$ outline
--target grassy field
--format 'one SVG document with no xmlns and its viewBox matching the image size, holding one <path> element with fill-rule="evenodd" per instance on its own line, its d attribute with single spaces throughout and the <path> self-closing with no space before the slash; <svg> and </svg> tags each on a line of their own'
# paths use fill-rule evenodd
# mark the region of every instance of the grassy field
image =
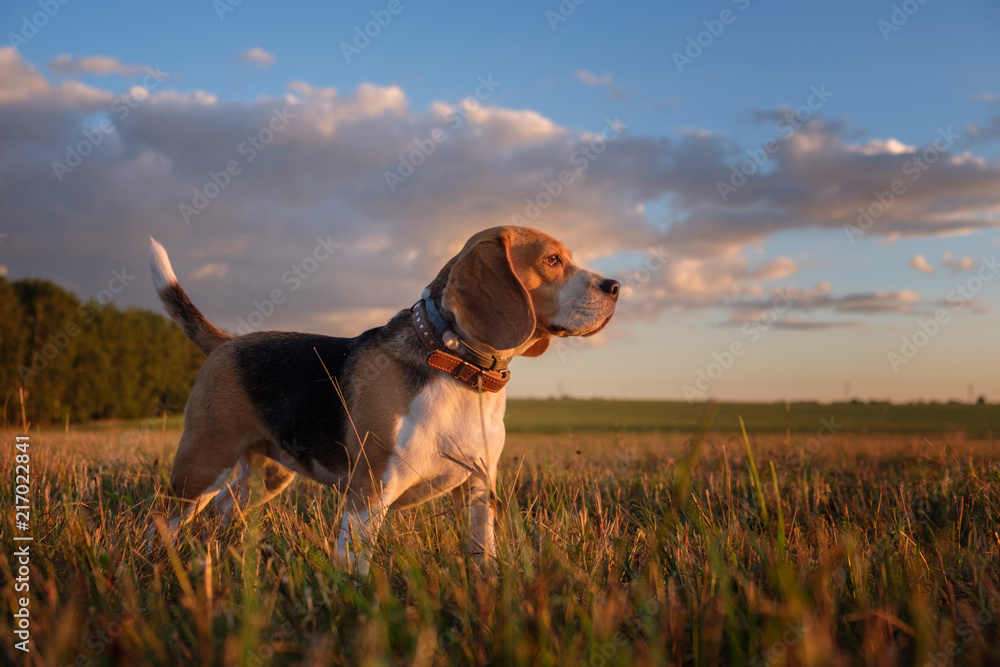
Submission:
<svg viewBox="0 0 1000 667">
<path fill-rule="evenodd" d="M 336 493 L 302 480 L 240 524 L 222 530 L 209 512 L 195 522 L 174 551 L 147 557 L 144 526 L 154 491 L 168 471 L 179 433 L 176 421 L 125 424 L 31 430 L 31 654 L 19 653 L 10 620 L 17 603 L 13 507 L 3 517 L 1 656 L 19 665 L 274 665 L 517 664 L 570 665 L 1000 664 L 1000 444 L 990 431 L 999 416 L 995 406 L 791 405 L 722 405 L 703 437 L 697 432 L 701 409 L 683 405 L 571 401 L 512 402 L 497 499 L 499 557 L 495 571 L 483 575 L 463 552 L 464 531 L 449 498 L 390 515 L 367 578 L 337 572 L 330 564 L 338 524 Z M 2 437 L 0 495 L 14 499 L 14 430 Z M 734 418 L 742 413 L 748 425 L 749 448 Z"/>
</svg>

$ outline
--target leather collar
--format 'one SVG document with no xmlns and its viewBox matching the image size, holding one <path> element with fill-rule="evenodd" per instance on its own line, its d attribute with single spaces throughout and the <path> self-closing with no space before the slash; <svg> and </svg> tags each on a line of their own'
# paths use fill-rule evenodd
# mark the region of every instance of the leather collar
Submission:
<svg viewBox="0 0 1000 667">
<path fill-rule="evenodd" d="M 429 366 L 445 372 L 467 385 L 478 390 L 496 393 L 503 389 L 510 377 L 510 373 L 505 364 L 492 355 L 487 355 L 473 348 L 449 330 L 447 324 L 438 311 L 432 299 L 424 298 L 415 303 L 411 308 L 411 321 L 418 338 L 428 352 L 427 361 Z M 446 338 L 452 346 L 445 343 Z"/>
</svg>

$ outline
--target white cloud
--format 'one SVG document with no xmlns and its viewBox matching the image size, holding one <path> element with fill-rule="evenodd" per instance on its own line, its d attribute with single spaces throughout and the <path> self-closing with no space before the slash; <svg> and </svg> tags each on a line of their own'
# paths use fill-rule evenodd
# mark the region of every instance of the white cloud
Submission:
<svg viewBox="0 0 1000 667">
<path fill-rule="evenodd" d="M 949 250 L 943 254 L 941 265 L 943 268 L 947 269 L 953 273 L 972 270 L 975 266 L 975 262 L 971 257 L 965 256 L 957 260 Z"/>
<path fill-rule="evenodd" d="M 620 86 L 613 85 L 614 81 L 613 76 L 609 74 L 598 75 L 582 69 L 574 72 L 573 77 L 590 87 L 607 87 L 609 98 L 620 100 L 628 99 L 635 91 L 634 87 L 627 89 Z"/>
<path fill-rule="evenodd" d="M 583 83 L 588 86 L 599 86 L 610 85 L 614 79 L 611 74 L 598 75 L 582 69 L 574 72 L 574 77 L 581 81 Z"/>
<path fill-rule="evenodd" d="M 263 68 L 268 67 L 275 62 L 277 56 L 259 47 L 253 47 L 241 53 L 240 58 L 241 62 Z"/>
<path fill-rule="evenodd" d="M 968 145 L 975 145 L 992 142 L 1000 137 L 1000 114 L 994 113 L 984 124 L 969 123 L 965 126 Z"/>
<path fill-rule="evenodd" d="M 818 310 L 828 310 L 838 313 L 879 314 L 912 312 L 920 300 L 920 295 L 914 291 L 904 290 L 893 292 L 877 291 L 848 294 L 840 296 L 832 294 L 830 283 L 822 282 L 810 289 L 784 288 L 772 290 L 767 296 L 751 299 L 736 299 L 729 304 L 735 312 L 759 314 L 773 307 L 776 299 L 781 294 L 782 301 L 789 304 L 790 311 L 807 312 Z"/>
<path fill-rule="evenodd" d="M 318 314 L 312 318 L 315 322 L 333 335 L 346 336 L 353 336 L 362 331 L 385 324 L 399 310 L 390 308 L 353 308 L 338 311 Z"/>
<path fill-rule="evenodd" d="M 878 155 L 887 154 L 892 155 L 911 154 L 915 152 L 917 148 L 903 143 L 894 138 L 889 138 L 885 140 L 879 139 L 873 139 L 864 144 L 853 146 L 848 146 L 847 150 L 867 155 Z"/>
<path fill-rule="evenodd" d="M 780 231 L 808 228 L 843 230 L 845 224 L 862 225 L 866 238 L 907 238 L 963 234 L 996 227 L 1000 222 L 996 213 L 984 214 L 1000 205 L 1000 164 L 958 150 L 961 134 L 955 132 L 951 150 L 942 154 L 931 147 L 936 136 L 929 136 L 927 144 L 908 148 L 889 140 L 856 145 L 847 140 L 851 132 L 841 123 L 827 123 L 820 118 L 811 120 L 781 143 L 781 148 L 769 161 L 769 172 L 751 176 L 723 203 L 716 184 L 729 182 L 732 164 L 747 156 L 716 135 L 688 134 L 668 151 L 659 165 L 650 165 L 649 173 L 655 177 L 672 177 L 671 192 L 686 217 L 669 229 L 665 239 L 700 246 L 706 254 L 761 241 Z M 908 189 L 883 211 L 876 224 L 866 222 L 857 209 L 867 210 L 875 201 L 873 194 L 896 180 L 902 181 Z M 928 149 L 937 159 L 923 171 L 914 162 Z M 913 169 L 919 169 L 919 188 L 913 185 Z"/>
<path fill-rule="evenodd" d="M 776 320 L 773 325 L 777 329 L 786 329 L 800 331 L 818 331 L 841 328 L 854 328 L 860 326 L 860 323 L 856 321 L 819 321 L 789 317 Z"/>
<path fill-rule="evenodd" d="M 124 65 L 116 58 L 104 56 L 86 56 L 76 59 L 68 54 L 61 54 L 47 63 L 49 68 L 55 75 L 67 75 L 80 73 L 104 76 L 109 75 L 118 75 L 129 77 L 145 71 L 145 67 L 141 65 Z"/>
<path fill-rule="evenodd" d="M 782 329 L 798 331 L 822 331 L 843 328 L 853 328 L 861 326 L 860 322 L 851 320 L 839 321 L 805 319 L 786 315 L 775 319 L 773 314 L 767 309 L 751 313 L 733 313 L 721 326 L 736 326 L 740 327 L 749 322 L 763 322 L 762 318 L 767 317 L 767 326 L 777 329 Z"/>
<path fill-rule="evenodd" d="M 772 280 L 789 276 L 795 274 L 798 270 L 798 266 L 796 262 L 790 258 L 786 257 L 780 257 L 773 260 L 768 261 L 747 274 L 747 278 L 759 280 Z"/>
<path fill-rule="evenodd" d="M 912 258 L 908 264 L 909 267 L 920 272 L 930 275 L 934 275 L 935 270 L 922 255 L 918 254 Z"/>
<path fill-rule="evenodd" d="M 704 128 L 668 138 L 623 134 L 580 164 L 581 146 L 589 146 L 604 127 L 570 128 L 533 110 L 470 104 L 458 125 L 444 102 L 413 110 L 402 87 L 364 84 L 349 92 L 293 81 L 284 96 L 233 102 L 206 91 L 155 90 L 123 119 L 109 112 L 113 93 L 69 80 L 54 86 L 12 49 L 0 49 L 0 197 L 5 203 L 4 224 L 21 238 L 24 251 L 5 262 L 13 275 L 44 275 L 73 284 L 102 284 L 111 269 L 144 266 L 148 235 L 161 239 L 171 253 L 178 275 L 225 279 L 191 297 L 221 325 L 232 328 L 241 312 L 232 304 L 249 304 L 283 288 L 290 297 L 274 320 L 341 327 L 343 313 L 388 312 L 407 306 L 472 233 L 525 215 L 527 202 L 545 202 L 528 222 L 562 240 L 585 262 L 598 263 L 610 275 L 638 274 L 649 248 L 665 248 L 673 256 L 634 284 L 634 296 L 621 304 L 620 319 L 655 319 L 669 311 L 721 307 L 736 312 L 798 272 L 798 264 L 789 257 L 746 258 L 746 248 L 762 245 L 776 233 L 813 229 L 840 230 L 877 191 L 903 175 L 903 165 L 930 144 L 912 147 L 887 139 L 859 144 L 842 124 L 813 119 L 784 143 L 765 173 L 752 176 L 727 203 L 720 200 L 716 185 L 746 149 Z M 989 211 L 1000 210 L 1000 166 L 974 154 L 947 152 L 867 232 L 867 238 L 931 236 L 996 227 Z M 837 295 L 829 285 L 801 291 L 800 308 L 854 313 L 913 312 L 918 296 L 904 291 Z M 51 167 L 103 112 L 116 128 L 59 184 Z M 292 293 L 282 277 L 328 237 L 342 246 Z M 178 211 L 233 161 L 240 168 L 187 225 Z M 384 177 L 429 140 L 434 148 L 393 193 Z M 288 124 L 249 159 L 239 148 L 266 129 L 276 110 L 289 114 Z M 645 203 L 671 200 L 670 218 L 652 220 Z M 156 308 L 155 294 L 130 289 L 122 298 Z M 563 170 L 574 177 L 553 196 L 554 186 Z M 447 134 L 444 142 L 431 141 L 434 130 Z"/>
<path fill-rule="evenodd" d="M 24 61 L 14 48 L 5 47 L 0 50 L 0 105 L 16 106 L 20 111 L 31 112 L 41 112 L 53 115 L 63 115 L 67 112 L 92 111 L 110 105 L 113 95 L 109 92 L 96 89 L 76 81 L 65 81 L 56 86 L 51 85 L 32 65 Z M 20 117 L 16 121 L 30 125 L 29 118 Z"/>
<path fill-rule="evenodd" d="M 205 264 L 190 274 L 191 280 L 203 280 L 209 278 L 225 278 L 228 272 L 228 265 L 223 263 L 210 263 Z"/>
</svg>

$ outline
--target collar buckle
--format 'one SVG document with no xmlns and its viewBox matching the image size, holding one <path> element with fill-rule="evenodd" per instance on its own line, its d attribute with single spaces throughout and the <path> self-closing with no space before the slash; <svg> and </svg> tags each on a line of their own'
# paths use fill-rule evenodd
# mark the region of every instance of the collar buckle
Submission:
<svg viewBox="0 0 1000 667">
<path fill-rule="evenodd" d="M 510 378 L 510 369 L 496 369 L 499 362 L 495 355 L 488 356 L 479 352 L 456 336 L 459 345 L 467 355 L 472 356 L 475 361 L 469 361 L 447 347 L 442 338 L 448 326 L 429 297 L 417 301 L 411 308 L 411 323 L 418 338 L 428 352 L 427 363 L 432 367 L 445 372 L 461 382 L 475 389 L 495 393 L 502 390 Z"/>
</svg>

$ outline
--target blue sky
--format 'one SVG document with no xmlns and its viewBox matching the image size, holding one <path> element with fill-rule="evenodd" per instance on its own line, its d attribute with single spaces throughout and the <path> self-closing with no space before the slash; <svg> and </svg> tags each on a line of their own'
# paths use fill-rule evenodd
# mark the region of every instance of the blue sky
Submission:
<svg viewBox="0 0 1000 667">
<path fill-rule="evenodd" d="M 616 117 L 628 128 L 574 185 L 532 223 L 574 246 L 583 260 L 610 275 L 636 274 L 656 247 L 672 256 L 621 303 L 614 327 L 582 348 L 556 346 L 541 359 L 518 361 L 510 394 L 678 398 L 736 342 L 747 349 L 697 394 L 728 399 L 840 399 L 846 382 L 858 398 L 965 399 L 968 387 L 1000 400 L 994 349 L 1000 281 L 986 281 L 962 309 L 944 300 L 1000 248 L 996 229 L 1000 208 L 1000 6 L 987 2 L 699 3 L 447 3 L 387 2 L 341 5 L 245 1 L 222 12 L 222 2 L 139 3 L 70 1 L 28 38 L 22 26 L 41 10 L 38 2 L 6 2 L 0 12 L 4 46 L 23 33 L 5 53 L 0 102 L 0 198 L 7 212 L 0 261 L 9 278 L 42 275 L 92 297 L 118 264 L 145 271 L 144 240 L 151 233 L 165 243 L 191 296 L 218 324 L 232 328 L 325 233 L 341 243 L 345 261 L 326 265 L 265 326 L 349 335 L 410 303 L 449 252 L 449 243 L 428 244 L 426 231 L 444 232 L 452 246 L 483 227 L 503 223 L 568 163 L 569 154 Z M 178 204 L 232 156 L 240 138 L 256 132 L 274 107 L 289 102 L 299 118 L 190 225 L 177 216 Z M 385 189 L 384 172 L 443 120 L 437 109 L 473 96 L 482 77 L 498 83 L 482 105 L 397 192 Z M 59 181 L 50 165 L 104 118 L 115 128 L 79 167 Z M 842 227 L 896 179 L 907 191 L 853 244 Z M 725 202 L 716 184 L 774 137 L 780 148 Z M 116 118 L 109 101 L 142 83 L 145 65 L 169 74 L 126 118 Z M 797 295 L 777 324 L 752 342 L 740 327 L 766 314 L 776 289 Z M 892 355 L 942 308 L 950 320 L 911 358 L 893 368 Z M 786 141 L 775 119 L 809 102 L 817 89 L 831 92 Z M 904 165 L 930 148 L 947 127 L 958 137 L 913 181 Z M 158 307 L 143 274 L 115 300 L 120 306 Z M 371 11 L 392 19 L 348 61 L 342 50 L 373 19 Z M 675 52 L 694 56 L 678 71 Z M 689 38 L 702 41 L 701 52 L 689 51 Z M 559 7 L 576 9 L 556 23 Z"/>
</svg>

